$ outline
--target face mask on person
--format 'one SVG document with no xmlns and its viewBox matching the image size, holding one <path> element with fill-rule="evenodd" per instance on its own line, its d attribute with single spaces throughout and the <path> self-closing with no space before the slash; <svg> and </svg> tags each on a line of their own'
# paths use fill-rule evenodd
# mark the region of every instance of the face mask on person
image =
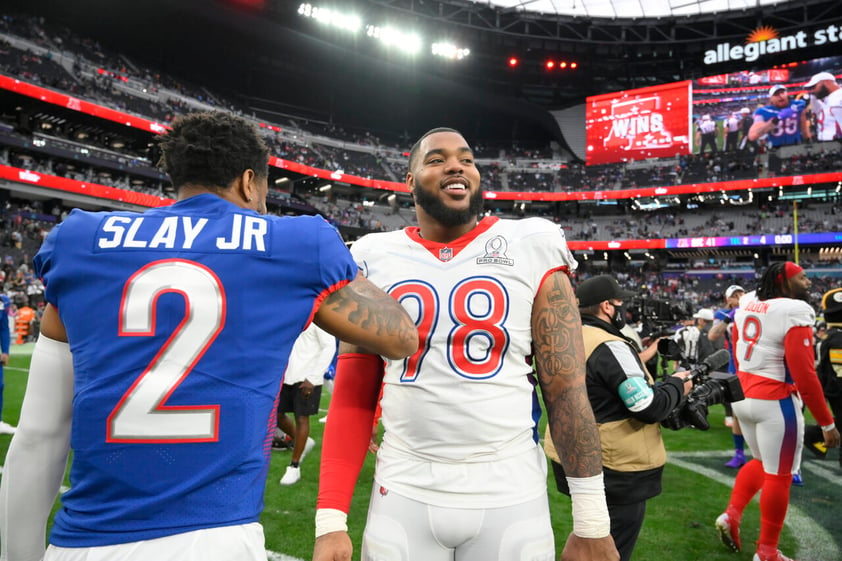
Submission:
<svg viewBox="0 0 842 561">
<path fill-rule="evenodd" d="M 620 331 L 626 325 L 625 312 L 625 306 L 612 303 L 615 311 L 611 319 L 611 324 Z"/>
</svg>

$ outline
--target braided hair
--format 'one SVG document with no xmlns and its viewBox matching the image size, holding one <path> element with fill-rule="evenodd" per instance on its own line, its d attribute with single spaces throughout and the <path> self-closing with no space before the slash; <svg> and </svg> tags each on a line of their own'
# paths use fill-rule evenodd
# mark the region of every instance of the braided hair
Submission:
<svg viewBox="0 0 842 561">
<path fill-rule="evenodd" d="M 760 279 L 756 294 L 759 300 L 764 300 L 786 296 L 789 291 L 785 274 L 786 262 L 775 263 L 769 266 Z"/>
</svg>

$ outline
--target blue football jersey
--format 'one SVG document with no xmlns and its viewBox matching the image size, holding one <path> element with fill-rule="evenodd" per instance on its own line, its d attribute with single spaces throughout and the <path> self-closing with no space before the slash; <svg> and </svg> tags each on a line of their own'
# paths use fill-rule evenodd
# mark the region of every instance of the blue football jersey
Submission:
<svg viewBox="0 0 842 561">
<path fill-rule="evenodd" d="M 11 306 L 11 302 L 8 296 L 5 294 L 0 293 L 0 352 L 8 354 L 10 352 L 11 334 L 11 330 L 9 322 L 9 313 Z M 3 373 L 3 365 L 0 363 L 0 373 Z M 2 402 L 0 399 L 0 406 L 2 406 Z M 2 407 L 0 407 L 0 411 L 2 411 Z"/>
<path fill-rule="evenodd" d="M 75 380 L 71 442 L 73 453 L 70 490 L 65 493 L 51 532 L 51 544 L 68 547 L 87 547 L 149 539 L 204 528 L 255 522 L 261 513 L 274 424 L 274 406 L 291 348 L 324 296 L 354 279 L 358 269 L 336 230 L 319 217 L 275 217 L 243 209 L 207 193 L 143 213 L 73 211 L 62 224 L 53 229 L 34 260 L 37 274 L 45 280 L 47 301 L 56 307 L 66 328 L 73 359 Z"/>
<path fill-rule="evenodd" d="M 788 117 L 781 119 L 767 136 L 766 142 L 769 146 L 776 147 L 786 145 L 797 144 L 801 142 L 801 113 L 806 109 L 806 102 L 803 100 L 791 100 L 786 107 L 791 109 L 794 113 Z M 759 116 L 766 122 L 777 117 L 782 109 L 769 105 L 757 109 L 754 114 L 755 118 Z"/>
</svg>

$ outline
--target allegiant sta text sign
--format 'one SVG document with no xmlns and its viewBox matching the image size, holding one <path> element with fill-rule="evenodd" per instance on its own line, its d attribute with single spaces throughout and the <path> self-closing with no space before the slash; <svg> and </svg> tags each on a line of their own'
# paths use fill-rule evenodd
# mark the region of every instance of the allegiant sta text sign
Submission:
<svg viewBox="0 0 842 561">
<path fill-rule="evenodd" d="M 805 31 L 799 31 L 791 35 L 781 37 L 773 27 L 757 27 L 746 39 L 746 43 L 742 45 L 733 45 L 729 42 L 720 43 L 710 50 L 704 52 L 704 64 L 708 65 L 731 61 L 741 61 L 752 62 L 764 55 L 817 46 L 833 44 L 842 41 L 842 27 L 835 25 L 830 25 L 825 28 L 816 30 L 811 34 Z"/>
</svg>

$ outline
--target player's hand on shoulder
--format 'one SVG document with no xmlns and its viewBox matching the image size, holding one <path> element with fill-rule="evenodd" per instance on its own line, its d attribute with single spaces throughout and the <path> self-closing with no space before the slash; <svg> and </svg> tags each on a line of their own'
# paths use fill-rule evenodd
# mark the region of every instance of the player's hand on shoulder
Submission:
<svg viewBox="0 0 842 561">
<path fill-rule="evenodd" d="M 561 555 L 560 561 L 619 561 L 620 556 L 616 548 L 612 537 L 610 536 L 595 539 L 591 538 L 582 538 L 577 536 L 572 532 L 568 537 Z"/>
<path fill-rule="evenodd" d="M 315 540 L 313 556 L 313 561 L 352 561 L 353 546 L 350 538 L 347 532 L 330 532 L 319 537 Z"/>
</svg>

